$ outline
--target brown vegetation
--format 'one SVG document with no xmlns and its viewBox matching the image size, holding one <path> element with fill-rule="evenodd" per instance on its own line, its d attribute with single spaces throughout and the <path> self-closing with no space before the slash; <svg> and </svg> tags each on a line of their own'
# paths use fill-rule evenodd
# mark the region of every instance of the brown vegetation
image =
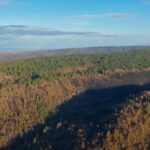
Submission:
<svg viewBox="0 0 150 150">
<path fill-rule="evenodd" d="M 44 122 L 44 120 L 47 116 L 49 112 L 51 113 L 57 111 L 56 107 L 75 96 L 88 89 L 98 88 L 105 87 L 111 87 L 130 84 L 142 84 L 141 81 L 149 83 L 149 78 L 147 78 L 149 72 L 144 72 L 134 73 L 131 72 L 132 76 L 136 76 L 132 80 L 124 73 L 122 77 L 118 78 L 116 73 L 116 78 L 112 78 L 112 76 L 107 76 L 109 77 L 103 76 L 94 75 L 84 76 L 78 76 L 67 79 L 67 78 L 50 81 L 45 81 L 39 85 L 28 85 L 18 84 L 13 82 L 9 83 L 9 86 L 2 87 L 0 90 L 0 147 L 7 145 L 13 139 L 18 136 L 21 136 L 28 131 L 33 129 L 36 124 Z M 62 122 L 58 122 L 57 126 L 58 130 L 62 125 Z M 139 78 L 137 83 L 136 74 Z M 83 147 L 84 147 L 84 143 L 81 143 Z M 79 130 L 80 133 L 83 132 Z"/>
<path fill-rule="evenodd" d="M 103 140 L 103 145 L 98 148 L 94 149 L 97 150 L 124 150 L 122 149 L 131 150 L 148 150 L 150 147 L 150 117 L 149 119 L 150 113 L 150 92 L 144 92 L 144 93 L 138 96 L 132 100 L 125 106 L 121 110 L 119 114 L 118 113 L 117 123 L 112 124 L 111 123 L 110 128 Z"/>
<path fill-rule="evenodd" d="M 70 67 L 69 68 L 59 69 L 55 71 L 51 72 L 55 74 L 60 74 L 58 73 L 62 74 L 66 74 L 78 72 L 83 71 L 89 71 L 94 69 L 99 66 L 97 65 L 86 65 L 82 66 Z"/>
</svg>

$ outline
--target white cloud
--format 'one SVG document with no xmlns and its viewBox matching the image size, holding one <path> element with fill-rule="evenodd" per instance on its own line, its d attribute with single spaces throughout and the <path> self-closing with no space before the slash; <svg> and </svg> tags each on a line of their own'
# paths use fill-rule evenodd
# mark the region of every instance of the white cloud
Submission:
<svg viewBox="0 0 150 150">
<path fill-rule="evenodd" d="M 115 13 L 109 13 L 95 14 L 86 14 L 73 16 L 69 17 L 70 19 L 75 20 L 80 20 L 94 18 L 102 18 L 103 17 L 107 18 L 120 19 L 127 19 L 128 18 L 137 16 L 137 14 L 133 13 L 135 14 L 131 13 L 126 13 L 119 12 Z"/>
<path fill-rule="evenodd" d="M 134 17 L 135 15 L 136 14 L 126 13 L 108 13 L 101 15 L 104 17 L 112 18 L 116 18 L 121 19 L 119 18 L 123 19 L 131 17 Z"/>
<path fill-rule="evenodd" d="M 68 17 L 71 19 L 83 19 L 92 18 L 99 17 L 99 15 L 94 15 L 90 14 L 92 15 L 88 14 L 83 14 L 85 15 L 79 15 Z"/>
<path fill-rule="evenodd" d="M 57 30 L 49 28 L 44 28 L 33 26 L 17 25 L 3 25 L 5 26 L 0 26 L 0 37 L 1 41 L 3 39 L 8 39 L 22 37 L 31 36 L 42 37 L 46 37 L 63 36 L 70 36 L 68 35 L 77 36 L 87 36 L 85 37 L 90 36 L 88 37 L 94 36 L 99 37 L 97 36 L 102 37 L 111 37 L 116 35 L 101 34 L 97 32 L 83 31 L 67 31 Z"/>
</svg>

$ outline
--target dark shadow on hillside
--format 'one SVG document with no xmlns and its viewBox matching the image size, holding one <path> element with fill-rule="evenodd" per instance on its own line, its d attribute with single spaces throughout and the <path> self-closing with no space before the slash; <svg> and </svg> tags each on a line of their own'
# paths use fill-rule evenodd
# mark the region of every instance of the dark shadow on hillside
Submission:
<svg viewBox="0 0 150 150">
<path fill-rule="evenodd" d="M 98 140 L 100 138 L 98 132 L 105 131 L 104 123 L 105 124 L 115 119 L 115 109 L 119 109 L 127 100 L 127 98 L 144 90 L 150 90 L 150 84 L 141 86 L 135 85 L 122 86 L 110 88 L 89 90 L 79 95 L 74 97 L 70 100 L 59 106 L 57 112 L 53 115 L 49 115 L 46 119 L 44 124 L 39 124 L 35 126 L 33 130 L 26 133 L 21 137 L 18 137 L 12 141 L 10 145 L 5 148 L 5 150 L 39 150 L 43 149 L 62 150 L 80 150 L 81 148 L 85 149 L 88 147 L 96 146 L 100 141 L 93 140 L 96 135 Z"/>
</svg>

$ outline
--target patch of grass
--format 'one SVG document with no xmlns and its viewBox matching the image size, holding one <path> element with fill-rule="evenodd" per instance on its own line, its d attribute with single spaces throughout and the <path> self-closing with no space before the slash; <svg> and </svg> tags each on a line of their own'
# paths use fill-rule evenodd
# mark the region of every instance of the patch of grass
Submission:
<svg viewBox="0 0 150 150">
<path fill-rule="evenodd" d="M 150 113 L 150 103 L 149 101 L 146 105 L 146 111 L 149 115 Z"/>
<path fill-rule="evenodd" d="M 49 111 L 48 110 L 47 106 L 43 101 L 39 101 L 38 103 L 37 101 L 36 108 L 38 115 L 38 117 L 40 121 L 40 122 L 44 122 L 44 121 L 47 116 Z"/>
</svg>

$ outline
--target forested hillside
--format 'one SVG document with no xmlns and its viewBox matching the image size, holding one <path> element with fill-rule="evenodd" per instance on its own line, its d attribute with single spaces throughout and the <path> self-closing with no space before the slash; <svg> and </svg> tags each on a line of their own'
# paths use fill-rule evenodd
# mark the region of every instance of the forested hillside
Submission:
<svg viewBox="0 0 150 150">
<path fill-rule="evenodd" d="M 16 76 L 19 81 L 19 82 L 27 84 L 41 81 L 48 80 L 56 79 L 62 77 L 71 77 L 75 75 L 99 74 L 110 73 L 118 69 L 123 70 L 139 70 L 150 67 L 150 50 L 148 49 L 144 49 L 146 50 L 142 50 L 131 52 L 123 52 L 107 53 L 103 53 L 76 55 L 64 56 L 46 57 L 36 58 L 27 60 L 23 60 L 11 62 L 5 62 L 0 64 L 0 72 L 3 73 L 8 76 Z"/>
</svg>

